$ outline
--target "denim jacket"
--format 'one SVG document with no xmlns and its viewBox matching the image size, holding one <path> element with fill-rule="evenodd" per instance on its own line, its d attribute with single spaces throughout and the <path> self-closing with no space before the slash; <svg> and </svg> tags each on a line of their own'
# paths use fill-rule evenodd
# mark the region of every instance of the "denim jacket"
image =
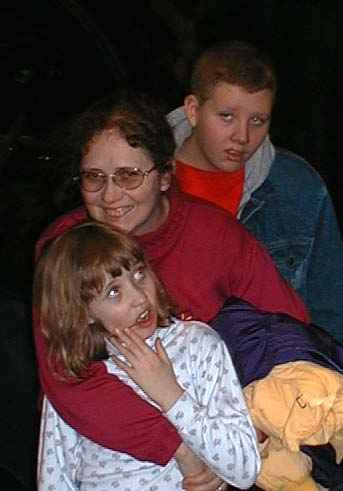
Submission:
<svg viewBox="0 0 343 491">
<path fill-rule="evenodd" d="M 241 212 L 240 220 L 266 247 L 282 275 L 290 282 L 303 299 L 310 312 L 312 321 L 334 335 L 342 342 L 343 338 L 343 248 L 341 236 L 332 202 L 323 180 L 309 164 L 298 156 L 286 150 L 276 148 L 275 155 L 268 175 L 262 185 L 255 190 Z"/>
<path fill-rule="evenodd" d="M 343 343 L 343 244 L 333 205 L 324 182 L 315 169 L 300 157 L 289 151 L 274 147 L 267 137 L 260 147 L 245 165 L 245 178 L 243 194 L 238 216 L 240 220 L 266 247 L 283 277 L 289 281 L 302 298 L 310 313 L 312 322 L 324 328 Z M 168 114 L 167 118 L 173 130 L 178 148 L 191 132 L 184 111 L 184 107 L 180 107 Z"/>
</svg>

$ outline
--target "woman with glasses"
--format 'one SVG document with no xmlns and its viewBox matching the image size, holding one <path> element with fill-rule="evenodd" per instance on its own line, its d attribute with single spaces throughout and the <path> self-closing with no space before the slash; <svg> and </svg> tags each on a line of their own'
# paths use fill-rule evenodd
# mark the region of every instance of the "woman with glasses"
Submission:
<svg viewBox="0 0 343 491">
<path fill-rule="evenodd" d="M 153 121 L 159 114 L 151 110 L 143 99 L 139 99 L 142 113 L 141 119 L 132 120 L 129 125 L 125 116 L 109 119 L 109 126 L 91 136 L 91 140 L 85 145 L 79 174 L 73 178 L 80 183 L 83 200 L 90 216 L 94 219 L 115 225 L 135 235 L 141 235 L 157 230 L 167 217 L 169 206 L 168 200 L 165 194 L 170 185 L 172 167 L 171 158 L 174 149 L 172 138 L 169 134 L 169 127 L 165 121 L 165 128 L 160 127 L 159 132 L 165 143 L 159 141 L 155 135 L 149 135 L 149 127 L 145 128 L 147 118 L 151 119 L 150 128 L 154 123 L 157 127 L 158 121 Z M 88 124 L 81 119 L 80 128 Z"/>
<path fill-rule="evenodd" d="M 163 112 L 146 96 L 127 93 L 118 93 L 96 102 L 77 118 L 69 129 L 70 141 L 64 141 L 65 154 L 68 158 L 69 182 L 80 182 L 84 206 L 69 213 L 52 224 L 42 235 L 37 245 L 37 256 L 48 240 L 59 235 L 84 219 L 88 218 L 114 225 L 136 236 L 145 250 L 147 259 L 168 290 L 177 306 L 174 313 L 184 319 L 192 318 L 206 322 L 214 318 L 227 298 L 238 297 L 265 311 L 285 313 L 307 323 L 309 319 L 306 308 L 291 286 L 284 282 L 262 245 L 230 214 L 214 205 L 181 193 L 172 181 L 172 160 L 175 146 L 172 134 Z M 46 363 L 48 348 L 39 327 L 39 312 L 35 311 L 35 340 L 42 388 L 60 416 L 80 433 L 108 448 L 130 454 L 138 459 L 152 461 L 160 465 L 166 464 L 182 443 L 177 432 L 158 410 L 142 400 L 116 378 L 108 374 L 101 363 L 93 362 L 87 377 L 79 383 L 57 380 L 49 370 Z M 207 471 L 185 483 L 187 489 L 211 491 L 217 489 L 222 482 Z"/>
</svg>

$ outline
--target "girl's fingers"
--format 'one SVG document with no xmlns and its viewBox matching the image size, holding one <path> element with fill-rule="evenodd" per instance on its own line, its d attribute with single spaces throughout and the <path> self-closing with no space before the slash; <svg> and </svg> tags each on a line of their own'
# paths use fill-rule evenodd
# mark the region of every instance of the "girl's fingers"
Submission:
<svg viewBox="0 0 343 491">
<path fill-rule="evenodd" d="M 119 352 L 126 357 L 130 356 L 130 353 L 128 349 L 127 345 L 124 344 L 116 338 L 115 337 L 111 337 L 111 341 L 112 343 Z M 132 357 L 132 352 L 131 355 Z"/>
<path fill-rule="evenodd" d="M 157 355 L 158 355 L 160 359 L 166 363 L 171 363 L 167 353 L 160 339 L 161 338 L 157 338 L 155 345 Z"/>
<path fill-rule="evenodd" d="M 133 367 L 130 364 L 119 359 L 117 356 L 113 355 L 112 359 L 113 358 L 115 362 L 118 366 L 120 368 L 130 375 L 131 374 L 132 374 Z"/>
<path fill-rule="evenodd" d="M 115 328 L 115 333 L 119 339 L 120 338 L 127 346 L 127 347 L 133 350 L 138 351 L 148 352 L 151 350 L 147 344 L 131 329 L 127 328 L 123 330 L 125 331 L 119 331 Z"/>
<path fill-rule="evenodd" d="M 132 337 L 132 333 L 125 332 L 116 330 L 115 328 L 115 337 L 111 338 L 114 339 L 118 342 L 121 347 L 120 352 L 126 355 L 129 351 L 130 352 L 134 355 L 139 356 L 142 352 L 144 348 L 138 341 L 137 343 L 137 339 Z"/>
<path fill-rule="evenodd" d="M 113 345 L 121 352 L 128 348 L 125 346 L 126 345 L 121 342 L 120 342 L 116 336 L 111 336 L 110 339 Z"/>
<path fill-rule="evenodd" d="M 115 335 L 111 337 L 112 343 L 120 353 L 124 356 L 126 360 L 132 368 L 153 363 L 156 357 L 161 359 L 170 363 L 166 353 L 163 358 L 151 348 L 136 334 L 131 331 L 127 332 L 119 331 L 115 329 Z M 164 351 L 164 349 L 161 345 L 162 350 Z"/>
</svg>

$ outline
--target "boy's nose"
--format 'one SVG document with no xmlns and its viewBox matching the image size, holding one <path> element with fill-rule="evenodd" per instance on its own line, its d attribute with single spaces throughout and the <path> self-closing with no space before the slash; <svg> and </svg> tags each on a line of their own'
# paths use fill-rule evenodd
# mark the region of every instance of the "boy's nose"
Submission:
<svg viewBox="0 0 343 491">
<path fill-rule="evenodd" d="M 234 141 L 238 141 L 239 143 L 244 144 L 248 142 L 249 140 L 249 129 L 247 124 L 243 122 L 242 122 L 237 125 L 236 130 L 233 136 Z"/>
</svg>

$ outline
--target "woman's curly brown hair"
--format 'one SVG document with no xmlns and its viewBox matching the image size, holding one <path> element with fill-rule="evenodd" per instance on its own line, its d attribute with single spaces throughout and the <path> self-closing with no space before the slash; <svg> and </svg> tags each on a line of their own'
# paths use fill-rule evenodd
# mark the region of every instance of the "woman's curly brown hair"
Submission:
<svg viewBox="0 0 343 491">
<path fill-rule="evenodd" d="M 116 130 L 125 138 L 129 145 L 135 148 L 140 147 L 147 152 L 157 169 L 161 174 L 172 170 L 172 163 L 175 147 L 174 136 L 159 102 L 152 97 L 146 94 L 125 90 L 118 90 L 93 102 L 89 107 L 75 118 L 53 132 L 49 140 L 54 157 L 54 161 L 60 175 L 59 180 L 62 184 L 56 192 L 56 202 L 61 210 L 70 209 L 81 202 L 81 195 L 78 188 L 71 178 L 79 173 L 82 158 L 87 152 L 94 138 L 104 131 L 112 129 Z"/>
</svg>

